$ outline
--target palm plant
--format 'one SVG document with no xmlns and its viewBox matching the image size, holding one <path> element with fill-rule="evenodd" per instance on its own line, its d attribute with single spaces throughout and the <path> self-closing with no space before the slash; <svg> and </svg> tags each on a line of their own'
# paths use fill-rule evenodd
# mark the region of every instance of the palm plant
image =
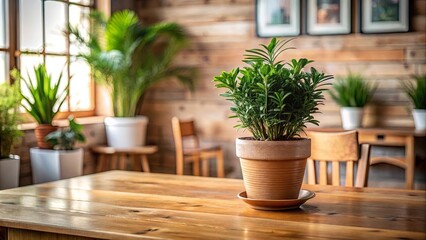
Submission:
<svg viewBox="0 0 426 240">
<path fill-rule="evenodd" d="M 372 85 L 366 82 L 363 76 L 359 74 L 353 73 L 349 73 L 346 77 L 342 78 L 337 78 L 336 82 L 332 85 L 333 89 L 329 92 L 332 98 L 336 103 L 342 107 L 363 107 L 371 100 L 374 93 L 378 85 Z"/>
<path fill-rule="evenodd" d="M 423 76 L 416 76 L 414 77 L 416 82 L 416 85 L 411 82 L 404 82 L 403 81 L 402 86 L 405 92 L 410 99 L 414 106 L 414 109 L 426 109 L 426 75 L 421 75 Z"/>
<path fill-rule="evenodd" d="M 160 23 L 146 27 L 141 25 L 135 13 L 131 11 L 125 10 L 113 14 L 109 20 L 105 19 L 102 14 L 96 12 L 90 15 L 94 22 L 93 31 L 86 37 L 77 26 L 67 26 L 70 34 L 80 46 L 87 48 L 90 52 L 82 52 L 78 55 L 85 60 L 92 68 L 96 81 L 109 87 L 111 92 L 114 116 L 119 117 L 130 117 L 135 116 L 145 91 L 153 84 L 171 76 L 176 76 L 183 83 L 192 88 L 192 69 L 187 67 L 172 66 L 172 60 L 184 46 L 186 39 L 183 29 L 175 23 Z"/>
<path fill-rule="evenodd" d="M 234 103 L 230 110 L 236 115 L 230 116 L 239 118 L 240 122 L 236 127 L 248 129 L 256 140 L 284 140 L 294 138 L 305 128 L 307 123 L 318 125 L 318 121 L 311 115 L 318 112 L 318 105 L 322 103 L 324 97 L 322 93 L 326 81 L 333 77 L 319 72 L 315 68 L 311 68 L 309 73 L 302 70 L 313 61 L 303 58 L 298 60 L 294 59 L 287 63 L 283 61 L 277 61 L 278 56 L 289 48 L 284 47 L 288 41 L 281 41 L 273 38 L 267 46 L 262 44 L 262 48 L 248 50 L 243 61 L 249 65 L 241 69 L 237 68 L 228 72 L 224 72 L 215 78 L 216 87 L 228 89 L 222 96 Z"/>
<path fill-rule="evenodd" d="M 69 82 L 64 89 L 61 89 L 62 72 L 56 81 L 53 80 L 51 75 L 49 75 L 44 64 L 40 64 L 34 68 L 35 79 L 31 78 L 29 72 L 27 78 L 22 77 L 19 71 L 15 69 L 10 73 L 15 80 L 24 82 L 24 89 L 28 90 L 29 95 L 22 93 L 23 101 L 22 105 L 29 114 L 40 124 L 47 124 L 51 125 L 54 118 L 59 111 L 65 100 L 68 94 L 67 88 L 68 90 Z"/>
<path fill-rule="evenodd" d="M 19 119 L 19 110 L 18 110 L 22 98 L 20 94 L 19 81 L 17 84 L 9 85 L 8 83 L 4 83 L 0 84 L 0 159 L 9 157 L 13 143 L 23 134 L 18 128 L 17 123 Z"/>
</svg>

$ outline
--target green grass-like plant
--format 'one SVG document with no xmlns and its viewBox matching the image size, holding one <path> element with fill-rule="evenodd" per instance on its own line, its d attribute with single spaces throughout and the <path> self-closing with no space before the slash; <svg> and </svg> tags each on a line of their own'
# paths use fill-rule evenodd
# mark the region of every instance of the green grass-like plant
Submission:
<svg viewBox="0 0 426 240">
<path fill-rule="evenodd" d="M 172 61 L 179 51 L 185 46 L 187 38 L 182 28 L 177 23 L 160 23 L 149 26 L 142 26 L 136 14 L 128 9 L 113 14 L 107 21 L 99 11 L 90 15 L 93 22 L 92 30 L 86 37 L 77 26 L 68 26 L 68 30 L 74 42 L 85 49 L 89 49 L 88 53 L 83 51 L 78 55 L 90 65 L 97 83 L 106 85 L 110 89 L 114 115 L 118 117 L 130 117 L 135 116 L 140 108 L 145 91 L 153 84 L 171 77 L 175 76 L 192 90 L 194 68 L 172 65 Z"/>
<path fill-rule="evenodd" d="M 298 60 L 292 59 L 289 63 L 277 60 L 278 56 L 289 48 L 284 47 L 290 40 L 284 41 L 273 38 L 268 45 L 261 44 L 261 48 L 246 50 L 244 62 L 248 65 L 242 69 L 237 68 L 213 78 L 217 88 L 224 88 L 228 90 L 222 96 L 234 103 L 230 110 L 235 114 L 230 118 L 239 118 L 240 123 L 234 127 L 247 129 L 252 133 L 255 140 L 267 140 L 272 141 L 294 139 L 305 128 L 307 123 L 319 124 L 312 114 L 318 113 L 318 105 L 323 103 L 324 97 L 322 92 L 327 80 L 331 79 L 332 75 L 326 75 L 311 67 L 309 73 L 302 70 L 313 61 L 303 58 Z"/>
<path fill-rule="evenodd" d="M 62 71 L 61 73 L 56 81 L 53 80 L 51 75 L 49 75 L 44 64 L 40 64 L 34 68 L 35 79 L 31 78 L 29 72 L 26 80 L 16 68 L 11 72 L 11 76 L 17 81 L 23 81 L 23 87 L 27 89 L 29 93 L 28 97 L 22 93 L 23 101 L 22 105 L 29 114 L 40 124 L 52 124 L 53 119 L 59 111 L 65 100 L 68 94 L 69 82 L 64 89 L 60 89 L 62 78 Z"/>
<path fill-rule="evenodd" d="M 416 76 L 414 77 L 416 82 L 416 85 L 411 82 L 403 82 L 402 85 L 403 89 L 407 95 L 410 99 L 415 109 L 426 109 L 426 75 L 422 75 L 420 76 Z"/>
<path fill-rule="evenodd" d="M 0 159 L 9 157 L 12 147 L 14 143 L 23 133 L 18 129 L 19 113 L 19 109 L 20 103 L 22 98 L 20 92 L 19 83 L 11 85 L 8 83 L 2 83 L 0 86 Z"/>
<path fill-rule="evenodd" d="M 345 77 L 337 78 L 335 82 L 333 83 L 332 88 L 329 92 L 332 98 L 336 103 L 342 107 L 364 107 L 371 100 L 374 93 L 377 88 L 377 85 L 372 85 L 366 82 L 366 81 L 362 75 L 354 73 L 350 73 Z"/>
<path fill-rule="evenodd" d="M 61 150 L 71 150 L 75 149 L 75 144 L 78 142 L 85 142 L 85 136 L 82 134 L 83 126 L 77 123 L 72 115 L 68 118 L 69 122 L 69 126 L 63 129 L 52 132 L 48 134 L 45 138 L 46 141 L 51 144 L 54 148 L 54 149 Z"/>
</svg>

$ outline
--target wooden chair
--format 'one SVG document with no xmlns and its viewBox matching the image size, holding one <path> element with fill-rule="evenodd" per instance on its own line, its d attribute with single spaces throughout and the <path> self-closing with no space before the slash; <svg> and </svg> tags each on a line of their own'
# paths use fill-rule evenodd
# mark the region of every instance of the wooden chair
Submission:
<svg viewBox="0 0 426 240">
<path fill-rule="evenodd" d="M 193 162 L 193 175 L 198 176 L 200 175 L 200 161 L 202 164 L 202 176 L 209 176 L 209 158 L 216 158 L 217 174 L 218 177 L 224 177 L 224 162 L 223 153 L 220 146 L 207 147 L 209 148 L 200 147 L 199 140 L 195 131 L 195 125 L 193 120 L 189 121 L 181 121 L 176 117 L 172 117 L 172 124 L 176 153 L 176 164 L 177 166 L 176 171 L 177 175 L 184 175 L 184 162 Z"/>
<path fill-rule="evenodd" d="M 354 131 L 336 132 L 306 131 L 307 135 L 311 140 L 311 156 L 308 160 L 307 164 L 308 172 L 308 184 L 317 184 L 316 172 L 316 166 L 315 161 L 319 161 L 319 185 L 327 185 L 327 181 L 328 177 L 327 172 L 327 162 L 331 162 L 332 166 L 332 186 L 340 186 L 340 162 L 346 162 L 346 186 L 350 187 L 354 187 L 354 164 L 356 161 L 358 166 L 355 187 L 367 187 L 368 172 L 370 153 L 370 144 L 365 144 L 359 145 L 358 140 L 358 135 L 357 131 L 353 130 Z"/>
</svg>

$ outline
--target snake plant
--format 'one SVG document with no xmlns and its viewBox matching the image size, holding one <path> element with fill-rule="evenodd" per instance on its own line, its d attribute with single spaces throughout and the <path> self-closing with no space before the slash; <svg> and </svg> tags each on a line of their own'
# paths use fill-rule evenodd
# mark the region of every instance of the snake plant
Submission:
<svg viewBox="0 0 426 240">
<path fill-rule="evenodd" d="M 34 71 L 35 79 L 31 78 L 30 73 L 27 74 L 27 78 L 22 77 L 21 73 L 16 69 L 12 70 L 11 75 L 15 80 L 23 82 L 23 90 L 21 94 L 23 98 L 23 103 L 22 105 L 29 114 L 40 124 L 52 124 L 53 119 L 59 111 L 65 100 L 68 94 L 69 83 L 63 88 L 61 88 L 62 76 L 62 72 L 59 76 L 57 80 L 52 79 L 52 75 L 48 74 L 45 64 L 40 64 L 34 67 Z M 24 93 L 28 91 L 28 95 Z"/>
</svg>

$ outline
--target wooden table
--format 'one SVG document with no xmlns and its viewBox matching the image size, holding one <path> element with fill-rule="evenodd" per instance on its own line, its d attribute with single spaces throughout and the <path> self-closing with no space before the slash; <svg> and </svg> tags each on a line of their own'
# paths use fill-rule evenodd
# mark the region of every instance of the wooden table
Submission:
<svg viewBox="0 0 426 240">
<path fill-rule="evenodd" d="M 374 146 L 386 146 L 405 147 L 405 154 L 403 157 L 391 156 L 375 156 L 370 158 L 370 165 L 381 163 L 387 163 L 401 168 L 405 170 L 405 184 L 407 189 L 413 189 L 414 185 L 415 155 L 415 137 L 426 137 L 426 131 L 417 131 L 413 128 L 401 127 L 395 127 L 391 128 L 360 128 L 356 129 L 359 134 L 359 143 L 367 143 Z M 343 129 L 335 127 L 325 127 L 323 128 L 312 128 L 312 130 L 331 131 L 342 131 Z"/>
<path fill-rule="evenodd" d="M 302 187 L 316 192 L 316 197 L 305 203 L 300 209 L 280 212 L 273 212 L 254 210 L 235 196 L 244 189 L 242 180 L 120 171 L 110 171 L 66 180 L 0 191 L 0 226 L 7 230 L 9 239 L 71 239 L 70 235 L 78 237 L 72 239 L 98 238 L 103 239 L 265 239 L 281 239 L 285 238 L 300 239 L 426 239 L 426 192 L 413 190 L 369 189 L 308 185 Z"/>
<path fill-rule="evenodd" d="M 96 170 L 98 172 L 104 171 L 112 169 L 117 169 L 126 170 L 126 161 L 129 157 L 129 159 L 133 160 L 133 168 L 138 171 L 142 170 L 146 172 L 150 172 L 149 164 L 147 155 L 156 153 L 158 150 L 157 146 L 149 145 L 151 146 L 144 146 L 128 148 L 117 148 L 106 146 L 95 146 L 91 148 L 92 152 L 98 155 L 97 165 Z M 108 162 L 111 165 L 108 169 Z"/>
<path fill-rule="evenodd" d="M 385 163 L 397 166 L 405 170 L 405 175 L 406 185 L 405 183 L 407 189 L 413 189 L 414 185 L 415 156 L 415 137 L 426 137 L 426 131 L 415 131 L 414 128 L 362 128 L 358 129 L 359 134 L 359 139 L 360 143 L 368 143 L 372 145 L 381 146 L 400 146 L 405 148 L 405 156 L 401 157 L 379 156 L 371 157 L 370 162 L 371 165 L 379 163 Z"/>
</svg>

